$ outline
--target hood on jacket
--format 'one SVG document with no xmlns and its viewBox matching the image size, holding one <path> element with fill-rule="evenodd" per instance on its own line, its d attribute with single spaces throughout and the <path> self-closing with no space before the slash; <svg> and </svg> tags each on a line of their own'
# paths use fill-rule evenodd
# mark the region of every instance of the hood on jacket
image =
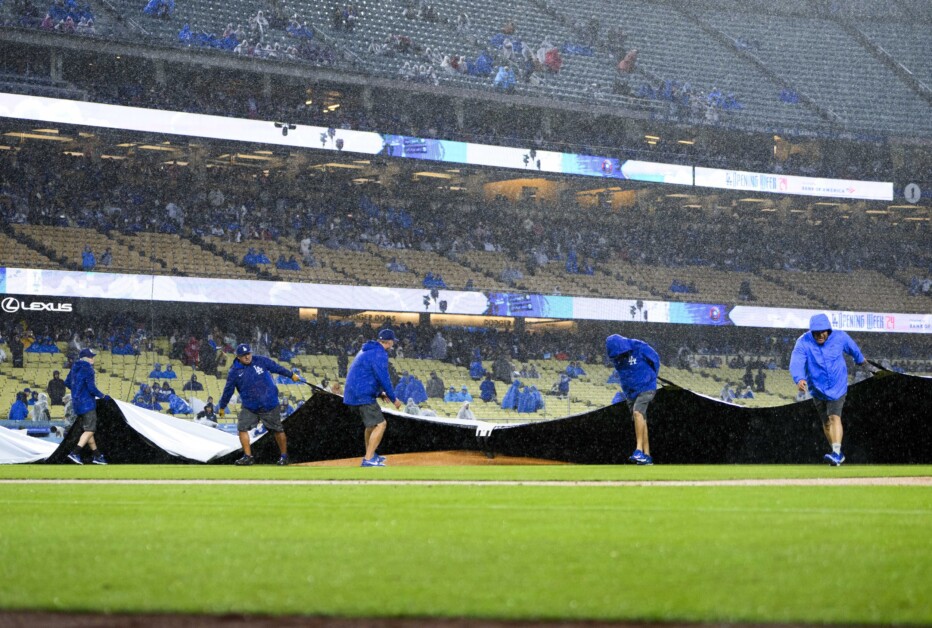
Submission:
<svg viewBox="0 0 932 628">
<path fill-rule="evenodd" d="M 832 327 L 830 321 L 827 315 L 822 313 L 811 316 L 809 326 L 809 331 L 812 332 L 827 330 L 831 333 Z"/>
<path fill-rule="evenodd" d="M 382 345 L 378 341 L 374 340 L 369 340 L 362 345 L 361 350 L 364 352 L 373 351 L 377 349 L 383 349 Z"/>
<path fill-rule="evenodd" d="M 614 333 L 606 338 L 606 351 L 609 358 L 613 358 L 633 350 L 633 344 L 630 339 Z"/>
</svg>

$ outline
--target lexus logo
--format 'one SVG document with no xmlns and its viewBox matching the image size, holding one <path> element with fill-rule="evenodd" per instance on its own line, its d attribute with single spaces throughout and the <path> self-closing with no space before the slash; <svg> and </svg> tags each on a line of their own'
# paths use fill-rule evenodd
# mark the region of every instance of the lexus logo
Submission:
<svg viewBox="0 0 932 628">
<path fill-rule="evenodd" d="M 0 307 L 5 313 L 14 314 L 21 310 L 36 312 L 40 311 L 59 312 L 72 312 L 72 303 L 56 303 L 36 302 L 28 303 L 22 302 L 14 297 L 7 297 L 0 302 Z"/>
</svg>

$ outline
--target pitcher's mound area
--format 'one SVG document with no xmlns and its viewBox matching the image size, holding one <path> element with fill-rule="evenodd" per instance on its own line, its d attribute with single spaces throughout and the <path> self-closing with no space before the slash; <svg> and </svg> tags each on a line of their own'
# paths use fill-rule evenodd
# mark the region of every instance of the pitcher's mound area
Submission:
<svg viewBox="0 0 932 628">
<path fill-rule="evenodd" d="M 475 451 L 435 451 L 404 454 L 386 455 L 386 466 L 467 466 L 490 465 L 557 465 L 568 464 L 563 462 L 544 459 L 506 456 L 497 454 L 494 458 L 488 458 L 484 453 Z M 304 463 L 301 466 L 355 467 L 360 465 L 362 457 Z"/>
</svg>

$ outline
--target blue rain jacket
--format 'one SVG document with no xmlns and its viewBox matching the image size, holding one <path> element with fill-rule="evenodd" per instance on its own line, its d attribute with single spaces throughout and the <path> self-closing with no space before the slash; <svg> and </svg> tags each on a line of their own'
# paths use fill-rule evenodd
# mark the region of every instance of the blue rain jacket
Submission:
<svg viewBox="0 0 932 628">
<path fill-rule="evenodd" d="M 831 330 L 831 322 L 826 314 L 816 314 L 810 320 L 810 331 L 800 336 L 796 342 L 790 361 L 790 372 L 795 384 L 804 379 L 812 396 L 824 400 L 837 400 L 847 393 L 848 374 L 844 354 L 851 355 L 857 365 L 864 363 L 865 359 L 854 340 L 845 332 L 840 330 L 831 331 L 824 344 L 820 346 L 812 335 L 812 331 Z"/>
<path fill-rule="evenodd" d="M 370 404 L 375 402 L 379 394 L 383 391 L 393 403 L 397 399 L 389 375 L 388 367 L 389 363 L 387 352 L 378 341 L 372 340 L 364 344 L 349 368 L 344 389 L 344 404 L 354 406 Z"/>
<path fill-rule="evenodd" d="M 640 393 L 657 389 L 657 377 L 660 367 L 660 358 L 657 352 L 648 344 L 639 340 L 626 338 L 617 334 L 613 334 L 606 339 L 606 349 L 608 356 L 612 361 L 619 376 L 621 387 L 626 399 L 631 400 L 636 399 Z"/>
<path fill-rule="evenodd" d="M 65 385 L 71 390 L 73 411 L 77 416 L 96 409 L 96 398 L 102 398 L 107 396 L 96 387 L 94 367 L 83 358 L 75 362 L 65 380 Z"/>
<path fill-rule="evenodd" d="M 235 388 L 239 393 L 243 407 L 255 413 L 269 411 L 278 407 L 278 390 L 271 374 L 283 375 L 290 378 L 292 374 L 289 370 L 265 356 L 253 355 L 251 362 L 248 366 L 242 364 L 239 360 L 235 360 L 229 371 L 224 389 L 218 404 L 218 409 L 225 409 L 231 398 Z"/>
</svg>

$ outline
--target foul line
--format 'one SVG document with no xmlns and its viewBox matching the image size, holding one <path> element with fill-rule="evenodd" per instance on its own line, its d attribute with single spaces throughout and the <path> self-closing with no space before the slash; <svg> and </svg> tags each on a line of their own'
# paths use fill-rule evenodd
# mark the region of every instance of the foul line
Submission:
<svg viewBox="0 0 932 628">
<path fill-rule="evenodd" d="M 812 478 L 802 479 L 763 479 L 636 481 L 613 480 L 599 481 L 570 481 L 434 480 L 397 480 L 381 479 L 363 480 L 355 479 L 339 480 L 335 479 L 307 480 L 240 479 L 59 479 L 0 479 L 0 484 L 117 485 L 259 485 L 292 486 L 335 486 L 358 485 L 412 486 L 516 486 L 565 487 L 697 487 L 832 486 L 932 486 L 932 476 L 909 476 L 901 477 Z"/>
</svg>

